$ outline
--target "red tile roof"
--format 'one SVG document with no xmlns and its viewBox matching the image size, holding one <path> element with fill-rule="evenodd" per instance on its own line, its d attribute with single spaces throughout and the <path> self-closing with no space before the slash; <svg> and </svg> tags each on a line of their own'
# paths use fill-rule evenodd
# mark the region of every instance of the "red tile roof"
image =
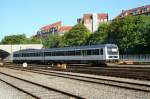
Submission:
<svg viewBox="0 0 150 99">
<path fill-rule="evenodd" d="M 98 15 L 98 19 L 108 19 L 108 14 L 106 13 L 99 13 Z"/>
<path fill-rule="evenodd" d="M 53 27 L 60 26 L 61 26 L 62 22 L 60 21 L 57 22 L 49 25 L 47 25 L 41 28 L 41 30 L 48 30 Z"/>
<path fill-rule="evenodd" d="M 134 11 L 141 10 L 144 8 L 150 8 L 150 5 L 145 5 L 147 6 L 143 6 L 131 9 L 127 10 L 122 10 L 122 13 L 117 16 L 118 17 L 122 16 L 122 14 L 124 18 L 124 14 L 127 13 L 127 15 L 132 15 L 133 10 Z M 143 14 L 143 12 L 139 13 L 142 14 Z M 150 11 L 149 9 L 148 14 Z M 145 12 L 144 11 L 144 13 L 145 13 Z"/>
<path fill-rule="evenodd" d="M 62 26 L 59 30 L 59 32 L 68 31 L 72 29 L 72 26 Z"/>
</svg>

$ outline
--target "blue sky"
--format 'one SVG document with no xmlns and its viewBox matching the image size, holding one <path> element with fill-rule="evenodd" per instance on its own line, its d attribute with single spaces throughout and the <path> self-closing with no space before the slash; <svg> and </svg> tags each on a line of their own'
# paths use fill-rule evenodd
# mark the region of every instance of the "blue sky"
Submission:
<svg viewBox="0 0 150 99">
<path fill-rule="evenodd" d="M 12 34 L 18 34 L 25 33 L 28 37 L 35 34 L 39 28 L 45 25 L 50 24 L 57 21 L 62 20 L 63 24 L 66 25 L 72 25 L 76 24 L 76 19 L 80 17 L 85 13 L 108 13 L 109 15 L 109 19 L 111 19 L 118 15 L 122 10 L 123 8 L 124 10 L 137 7 L 150 4 L 150 0 L 0 0 L 0 35 L 1 33 L 0 40 L 4 37 L 4 36 Z"/>
</svg>

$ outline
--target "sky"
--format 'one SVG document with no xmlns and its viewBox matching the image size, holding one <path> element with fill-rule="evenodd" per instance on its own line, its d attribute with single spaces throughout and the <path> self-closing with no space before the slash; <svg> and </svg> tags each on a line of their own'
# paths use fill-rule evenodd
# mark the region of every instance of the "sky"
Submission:
<svg viewBox="0 0 150 99">
<path fill-rule="evenodd" d="M 112 19 L 118 15 L 123 10 L 127 10 L 133 8 L 150 4 L 150 0 L 0 0 L 0 40 L 6 36 L 9 35 L 20 34 L 24 33 L 25 34 L 29 37 L 36 34 L 36 33 L 41 27 L 55 22 L 61 20 L 63 23 L 63 25 L 74 25 L 78 22 L 76 20 L 81 17 L 86 13 L 108 13 L 109 15 L 109 20 Z"/>
</svg>

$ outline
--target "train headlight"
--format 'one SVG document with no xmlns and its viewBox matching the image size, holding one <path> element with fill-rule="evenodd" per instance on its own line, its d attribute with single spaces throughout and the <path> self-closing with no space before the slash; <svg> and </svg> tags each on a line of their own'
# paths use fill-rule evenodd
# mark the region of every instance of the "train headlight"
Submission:
<svg viewBox="0 0 150 99">
<path fill-rule="evenodd" d="M 117 52 L 117 49 L 112 49 L 112 52 Z"/>
</svg>

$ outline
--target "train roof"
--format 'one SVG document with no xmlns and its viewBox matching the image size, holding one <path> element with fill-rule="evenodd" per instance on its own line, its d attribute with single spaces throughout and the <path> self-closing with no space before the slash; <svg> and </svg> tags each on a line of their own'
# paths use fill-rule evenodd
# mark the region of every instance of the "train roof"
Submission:
<svg viewBox="0 0 150 99">
<path fill-rule="evenodd" d="M 27 52 L 33 52 L 46 51 L 57 51 L 70 50 L 76 50 L 85 49 L 89 49 L 102 48 L 110 46 L 113 47 L 117 47 L 117 45 L 113 44 L 98 44 L 100 45 L 95 45 L 81 46 L 70 47 L 58 48 L 54 48 L 40 49 L 28 49 L 17 51 L 14 53 Z"/>
</svg>

